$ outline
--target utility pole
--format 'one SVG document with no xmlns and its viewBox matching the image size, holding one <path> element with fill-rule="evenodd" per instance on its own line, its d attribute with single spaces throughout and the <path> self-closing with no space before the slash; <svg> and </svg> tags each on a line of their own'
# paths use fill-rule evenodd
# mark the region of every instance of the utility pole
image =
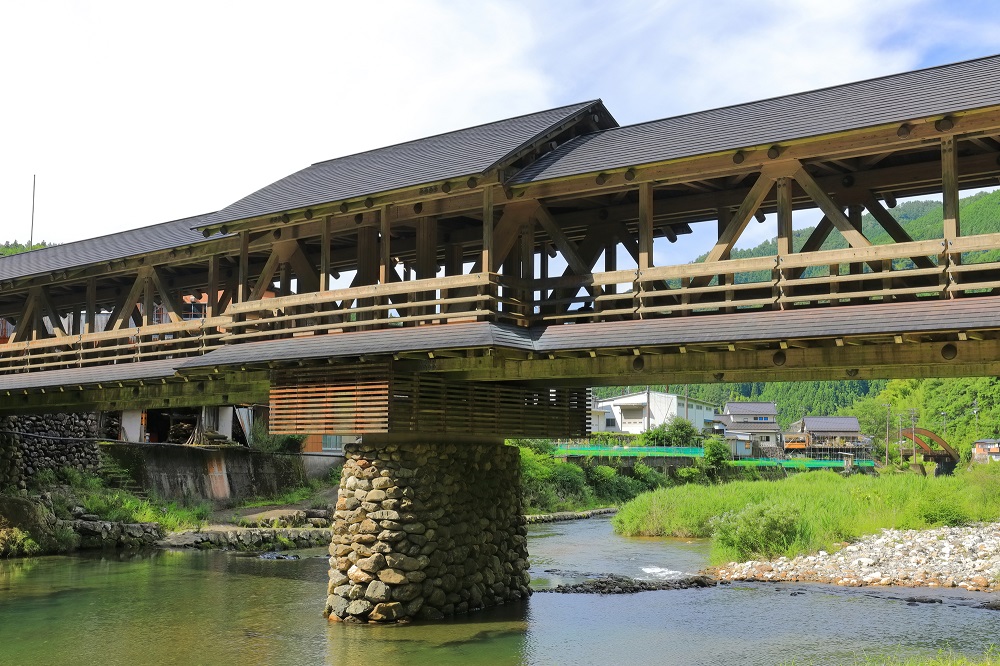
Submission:
<svg viewBox="0 0 1000 666">
<path fill-rule="evenodd" d="M 943 426 L 943 434 L 942 436 L 945 441 L 947 441 L 947 413 L 941 410 L 940 415 L 942 416 Z"/>
<path fill-rule="evenodd" d="M 886 403 L 881 405 L 887 409 L 887 421 L 885 445 L 885 465 L 888 469 L 889 461 L 889 441 L 890 435 L 891 413 L 891 404 Z"/>
<path fill-rule="evenodd" d="M 29 252 L 32 248 L 33 244 L 33 233 L 35 213 L 36 185 L 36 175 L 33 173 L 32 197 L 31 220 L 30 224 L 29 241 L 27 249 Z"/>
<path fill-rule="evenodd" d="M 972 403 L 972 411 L 974 415 L 975 421 L 975 436 L 977 440 L 979 439 L 978 418 L 979 409 L 978 406 L 978 399 L 974 399 Z"/>
</svg>

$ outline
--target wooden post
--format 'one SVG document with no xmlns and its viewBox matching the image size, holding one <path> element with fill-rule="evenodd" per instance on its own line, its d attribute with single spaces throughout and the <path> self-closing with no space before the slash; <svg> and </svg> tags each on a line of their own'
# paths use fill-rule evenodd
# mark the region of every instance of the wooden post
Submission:
<svg viewBox="0 0 1000 666">
<path fill-rule="evenodd" d="M 97 332 L 96 321 L 97 308 L 96 303 L 96 294 L 97 290 L 96 281 L 96 277 L 90 277 L 87 281 L 86 289 L 85 322 L 84 332 L 88 334 Z"/>
<path fill-rule="evenodd" d="M 245 230 L 240 232 L 240 248 L 238 278 L 237 295 L 237 302 L 241 303 L 245 302 L 249 294 L 249 287 L 248 283 L 249 279 L 249 232 Z"/>
<path fill-rule="evenodd" d="M 206 294 L 205 314 L 206 318 L 212 318 L 220 314 L 219 309 L 219 293 L 220 289 L 219 270 L 219 257 L 216 255 L 211 255 L 208 261 L 208 270 Z"/>
<path fill-rule="evenodd" d="M 859 204 L 853 203 L 848 205 L 848 218 L 852 227 L 860 233 L 862 233 L 862 219 L 863 207 Z M 851 275 L 862 275 L 864 271 L 864 264 L 861 262 L 851 262 L 849 269 Z M 851 284 L 851 290 L 860 291 L 863 289 L 861 282 Z M 857 303 L 862 303 L 867 299 L 853 299 L 852 302 Z"/>
<path fill-rule="evenodd" d="M 384 285 L 389 284 L 389 271 L 393 270 L 391 263 L 391 234 L 390 207 L 386 205 L 379 210 L 379 284 Z M 375 318 L 389 318 L 389 310 L 380 310 Z M 378 304 L 388 304 L 388 300 L 384 297 L 377 300 Z"/>
<path fill-rule="evenodd" d="M 321 249 L 320 264 L 319 291 L 326 291 L 330 289 L 331 257 L 331 224 L 332 216 L 327 215 L 321 223 Z"/>
<path fill-rule="evenodd" d="M 491 273 L 495 272 L 493 262 L 494 211 L 493 188 L 487 185 L 483 191 L 482 213 L 483 221 L 483 231 L 482 260 L 481 265 L 484 272 Z"/>
<path fill-rule="evenodd" d="M 455 276 L 462 275 L 464 271 L 463 260 L 464 247 L 461 244 L 449 241 L 445 246 L 445 263 L 444 267 L 446 276 Z M 459 293 L 454 290 L 442 290 L 442 299 L 447 299 Z M 446 313 L 452 310 L 450 304 L 444 304 L 441 309 L 441 313 Z M 447 320 L 442 320 L 441 323 L 447 323 Z"/>
<path fill-rule="evenodd" d="M 378 281 L 379 273 L 379 262 L 378 229 L 373 226 L 363 226 L 358 229 L 357 260 L 357 286 L 372 285 Z M 373 319 L 371 312 L 358 312 L 357 319 L 361 321 Z M 370 298 L 358 299 L 357 306 L 366 307 L 373 304 L 373 300 Z M 358 329 L 365 330 L 365 326 Z"/>
<path fill-rule="evenodd" d="M 151 276 L 148 271 L 143 279 L 143 295 L 141 319 L 142 326 L 147 326 L 155 323 L 153 319 L 153 309 L 154 305 L 153 298 L 153 285 Z"/>
<path fill-rule="evenodd" d="M 776 284 L 774 292 L 776 307 L 783 310 L 787 305 L 779 302 L 782 291 L 781 283 L 784 274 L 781 268 L 781 259 L 792 254 L 793 250 L 792 244 L 793 234 L 793 215 L 791 183 L 791 179 L 787 177 L 779 177 L 777 181 L 777 249 L 778 261 L 775 273 Z M 791 292 L 791 288 L 788 288 L 788 296 Z"/>
<path fill-rule="evenodd" d="M 654 206 L 653 187 L 651 182 L 643 182 L 639 188 L 639 216 L 638 220 L 639 226 L 638 232 L 639 240 L 639 269 L 644 270 L 653 267 L 653 222 Z"/>
<path fill-rule="evenodd" d="M 718 207 L 717 212 L 718 224 L 717 228 L 718 236 L 718 243 L 721 243 L 732 221 L 732 211 L 727 207 Z M 733 284 L 735 278 L 735 274 L 718 274 L 718 283 L 720 286 Z M 720 255 L 718 261 L 730 260 L 731 256 L 731 250 L 727 247 Z M 734 292 L 726 290 L 725 297 L 727 301 L 731 300 L 732 296 Z M 727 313 L 733 312 L 733 307 L 727 307 L 722 310 Z M 690 310 L 684 310 L 683 314 L 688 314 Z"/>
<path fill-rule="evenodd" d="M 433 217 L 421 217 L 416 220 L 416 280 L 427 280 L 435 278 L 438 270 L 437 257 L 437 250 L 438 228 L 437 219 Z M 435 301 L 435 291 L 423 291 L 416 293 L 416 301 Z M 435 314 L 437 306 L 422 306 L 415 314 L 428 315 Z"/>
<path fill-rule="evenodd" d="M 534 258 L 535 236 L 535 226 L 533 219 L 521 227 L 521 244 L 520 252 L 521 260 L 521 278 L 525 280 L 526 286 L 518 292 L 523 304 L 521 313 L 524 317 L 524 325 L 530 325 L 530 318 L 534 312 L 534 292 L 533 287 L 535 262 Z"/>
<path fill-rule="evenodd" d="M 941 144 L 943 219 L 943 251 L 939 261 L 946 266 L 946 273 L 942 275 L 941 298 L 953 297 L 958 292 L 949 292 L 947 288 L 950 276 L 950 265 L 961 265 L 961 253 L 951 253 L 951 248 L 954 242 L 961 234 L 959 211 L 958 173 L 956 143 L 954 136 L 949 136 L 942 139 Z"/>
</svg>

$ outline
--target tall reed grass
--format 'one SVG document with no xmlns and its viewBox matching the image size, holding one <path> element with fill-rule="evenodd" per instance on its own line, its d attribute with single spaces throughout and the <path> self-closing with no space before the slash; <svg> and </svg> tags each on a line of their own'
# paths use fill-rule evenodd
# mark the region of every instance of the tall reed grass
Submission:
<svg viewBox="0 0 1000 666">
<path fill-rule="evenodd" d="M 926 477 L 907 473 L 876 476 L 858 475 L 845 478 L 831 472 L 802 473 L 776 482 L 742 481 L 716 485 L 692 485 L 664 488 L 640 495 L 622 508 L 612 521 L 617 532 L 629 536 L 713 537 L 713 562 L 802 554 L 823 550 L 835 550 L 840 544 L 885 528 L 916 529 L 1000 520 L 1000 463 L 976 466 L 951 477 Z"/>
</svg>

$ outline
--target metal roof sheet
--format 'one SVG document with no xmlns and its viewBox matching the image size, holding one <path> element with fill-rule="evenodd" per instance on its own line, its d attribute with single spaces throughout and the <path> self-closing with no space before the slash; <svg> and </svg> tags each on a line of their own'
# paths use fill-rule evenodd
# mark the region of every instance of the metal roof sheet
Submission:
<svg viewBox="0 0 1000 666">
<path fill-rule="evenodd" d="M 541 136 L 575 116 L 601 104 L 599 99 L 503 120 L 317 163 L 279 180 L 228 206 L 214 215 L 207 224 L 216 224 L 332 202 L 452 178 L 481 174 Z"/>
<path fill-rule="evenodd" d="M 888 76 L 601 131 L 574 138 L 520 171 L 510 182 L 525 183 L 632 166 L 834 133 L 1000 104 L 1000 55 Z"/>
<path fill-rule="evenodd" d="M 775 402 L 741 402 L 727 402 L 724 407 L 724 412 L 728 415 L 776 415 L 777 413 Z"/>
<path fill-rule="evenodd" d="M 121 259 L 146 253 L 165 250 L 206 241 L 201 232 L 192 230 L 209 216 L 199 215 L 103 236 L 44 248 L 23 253 L 0 257 L 0 280 L 14 279 L 73 268 L 95 263 Z"/>
<path fill-rule="evenodd" d="M 184 359 L 168 359 L 156 361 L 92 366 L 16 374 L 0 375 L 0 390 L 17 390 L 46 388 L 60 386 L 91 385 L 123 381 L 146 380 L 165 378 L 174 376 L 176 367 L 182 363 Z"/>
<path fill-rule="evenodd" d="M 836 416 L 832 417 L 803 417 L 805 431 L 817 434 L 826 433 L 860 433 L 860 425 L 857 418 L 853 416 Z"/>
</svg>

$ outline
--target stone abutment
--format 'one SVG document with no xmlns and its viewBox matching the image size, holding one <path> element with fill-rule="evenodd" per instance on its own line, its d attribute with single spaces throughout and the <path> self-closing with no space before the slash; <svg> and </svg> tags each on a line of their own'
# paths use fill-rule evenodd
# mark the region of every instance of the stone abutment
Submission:
<svg viewBox="0 0 1000 666">
<path fill-rule="evenodd" d="M 345 445 L 346 464 L 343 469 L 330 550 L 330 583 L 325 613 L 330 619 L 351 622 L 395 622 L 422 619 L 431 620 L 523 599 L 530 595 L 525 526 L 521 508 L 519 449 L 502 445 L 502 440 L 432 443 L 430 436 L 423 440 L 366 437 L 363 443 Z"/>
</svg>

